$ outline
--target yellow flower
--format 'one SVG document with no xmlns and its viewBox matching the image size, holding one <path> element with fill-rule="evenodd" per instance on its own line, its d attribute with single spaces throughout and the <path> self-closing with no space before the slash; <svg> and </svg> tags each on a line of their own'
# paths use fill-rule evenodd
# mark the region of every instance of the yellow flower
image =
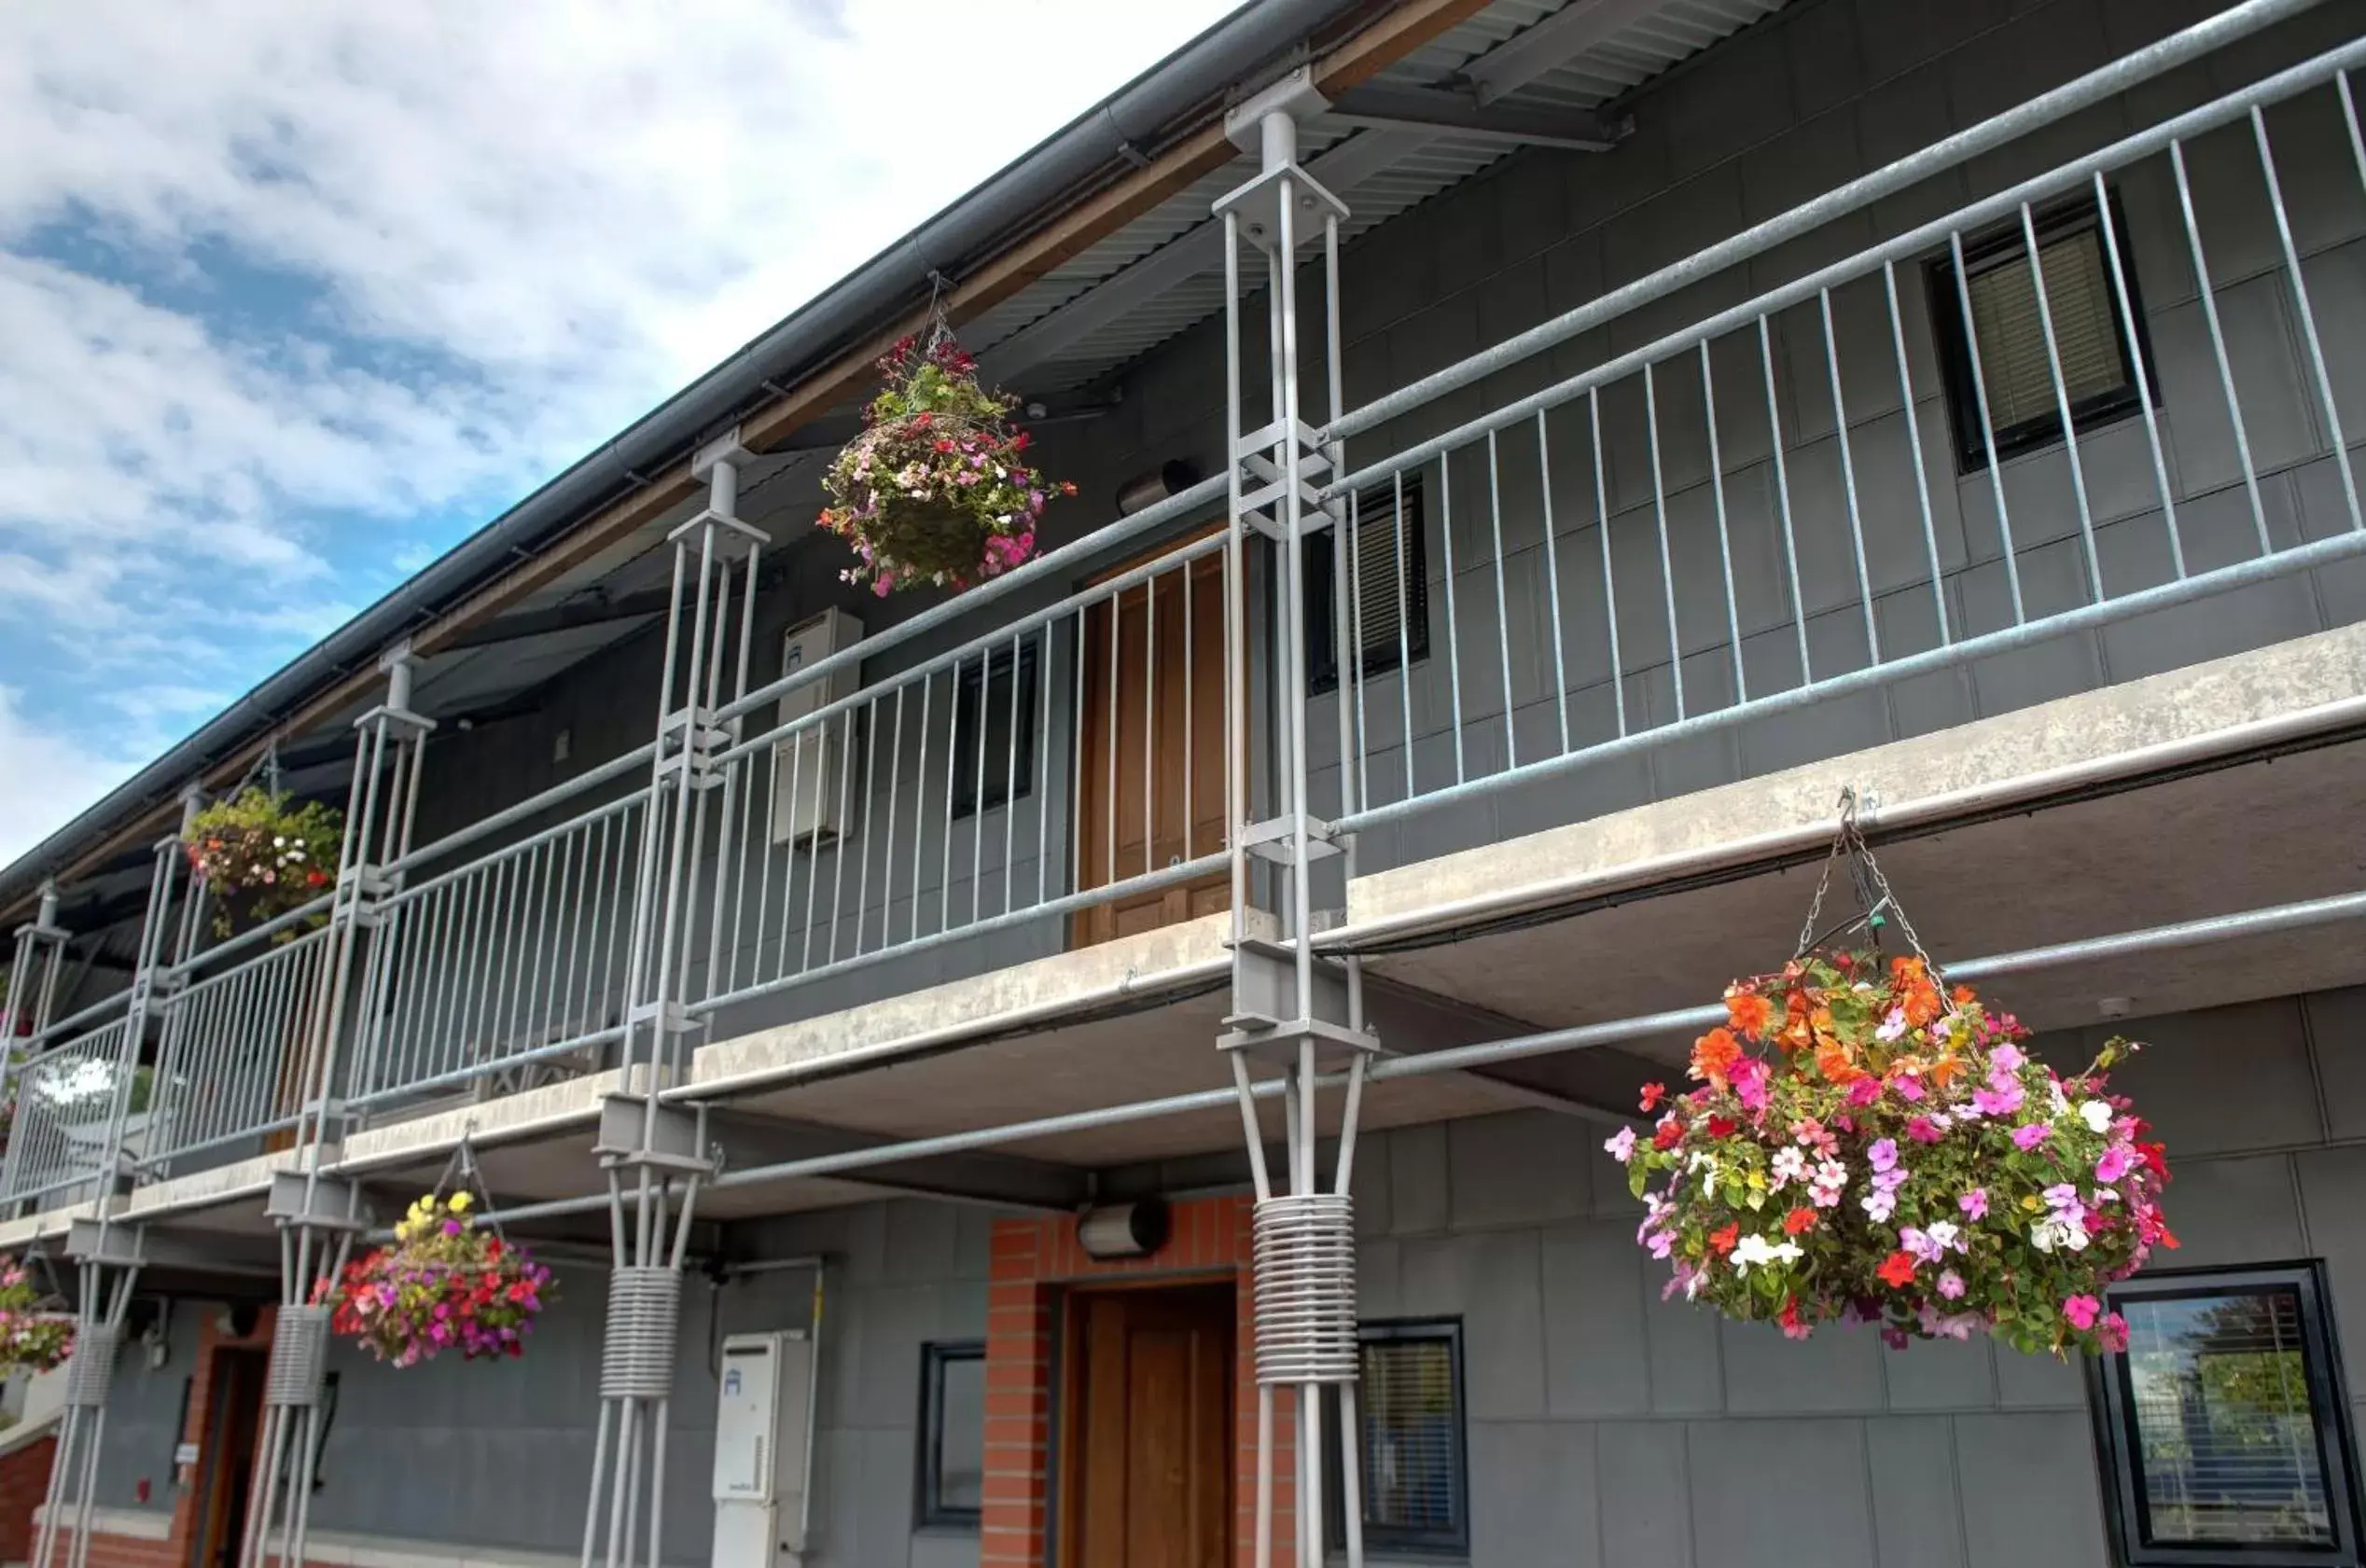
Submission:
<svg viewBox="0 0 2366 1568">
<path fill-rule="evenodd" d="M 470 1196 L 465 1191 L 453 1193 L 450 1200 L 450 1208 L 455 1213 L 465 1213 L 470 1207 L 471 1201 Z"/>
<path fill-rule="evenodd" d="M 2025 1196 L 2021 1201 L 2021 1205 L 2025 1211 L 2033 1213 L 2039 1212 L 2042 1206 L 2040 1201 L 2036 1196 Z"/>
</svg>

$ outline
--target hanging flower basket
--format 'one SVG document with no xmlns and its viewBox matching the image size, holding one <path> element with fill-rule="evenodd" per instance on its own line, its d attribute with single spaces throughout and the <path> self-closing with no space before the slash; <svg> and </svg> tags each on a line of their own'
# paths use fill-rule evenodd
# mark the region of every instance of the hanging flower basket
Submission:
<svg viewBox="0 0 2366 1568">
<path fill-rule="evenodd" d="M 361 1343 L 378 1359 L 406 1368 L 452 1349 L 469 1360 L 521 1356 L 535 1318 L 554 1297 L 551 1270 L 491 1230 L 479 1228 L 470 1213 L 475 1201 L 467 1191 L 419 1199 L 397 1228 L 395 1242 L 348 1265 L 337 1284 L 315 1292 L 315 1299 L 333 1306 L 332 1329 Z"/>
<path fill-rule="evenodd" d="M 208 884 L 214 935 L 226 938 L 257 926 L 308 903 L 328 888 L 338 869 L 343 829 L 341 812 L 315 801 L 299 801 L 253 786 L 199 811 L 182 837 L 193 871 Z"/>
<path fill-rule="evenodd" d="M 1637 1240 L 1675 1271 L 1667 1288 L 1741 1320 L 1774 1322 L 1791 1339 L 1832 1320 L 1877 1323 L 1886 1341 L 1990 1333 L 2025 1353 L 2123 1350 L 2126 1324 L 2101 1305 L 2105 1287 L 2140 1269 L 2153 1248 L 2178 1245 L 2158 1206 L 2168 1163 L 2127 1098 L 2108 1091 L 2107 1073 L 2136 1047 L 2115 1038 L 2085 1071 L 2065 1079 L 2021 1048 L 2027 1033 L 2010 1013 L 1991 1012 L 1968 986 L 1946 990 L 1925 956 L 1812 949 L 1772 975 L 1734 983 L 1724 995 L 1728 1020 L 1695 1042 L 1689 1069 L 1698 1087 L 1677 1096 L 1647 1084 L 1641 1108 L 1660 1115 L 1649 1135 L 1624 1129 L 1607 1144 L 1648 1209 Z M 1877 933 L 1890 898 L 1883 882 L 1870 923 Z"/>
<path fill-rule="evenodd" d="M 37 1373 L 52 1370 L 68 1360 L 74 1346 L 75 1321 L 51 1310 L 21 1261 L 9 1259 L 0 1263 L 0 1379 L 19 1373 Z"/>
<path fill-rule="evenodd" d="M 1030 437 L 1008 423 L 1016 399 L 979 384 L 974 363 L 939 326 L 926 341 L 907 337 L 876 365 L 887 382 L 865 410 L 863 430 L 838 455 L 823 482 L 831 503 L 819 516 L 820 525 L 845 539 L 860 560 L 842 576 L 884 596 L 899 587 L 967 588 L 1017 567 L 1035 556 L 1037 522 L 1051 494 L 1074 495 L 1074 484 L 1047 482 L 1024 458 Z"/>
</svg>

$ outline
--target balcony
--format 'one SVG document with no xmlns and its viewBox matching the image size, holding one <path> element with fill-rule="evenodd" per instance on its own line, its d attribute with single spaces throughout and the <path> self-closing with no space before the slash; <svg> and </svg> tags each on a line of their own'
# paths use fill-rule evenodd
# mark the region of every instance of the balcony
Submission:
<svg viewBox="0 0 2366 1568">
<path fill-rule="evenodd" d="M 343 781 L 356 834 L 336 894 L 263 931 L 209 947 L 175 856 L 160 851 L 121 984 L 36 989 L 1 1192 L 11 1245 L 107 1204 L 259 1236 L 271 1172 L 310 1154 L 388 1190 L 428 1184 L 465 1137 L 506 1203 L 551 1217 L 606 1203 L 597 1160 L 605 1101 L 647 1089 L 713 1109 L 728 1166 L 702 1214 L 779 1213 L 885 1186 L 1065 1208 L 1096 1166 L 1204 1155 L 1241 1133 L 1214 1040 L 1232 1013 L 1236 951 L 1295 942 L 1369 959 L 1382 1039 L 1412 1053 L 1661 1007 L 1728 960 L 1734 934 L 1785 931 L 1844 783 L 1891 824 L 1953 827 L 1897 864 L 1957 894 L 1932 941 L 1975 954 L 2346 889 L 2341 864 L 2252 841 L 2261 812 L 2306 835 L 2359 806 L 2346 751 L 2121 796 L 2102 787 L 2338 730 L 2366 694 L 2366 542 L 2354 447 L 2366 427 L 2366 160 L 2350 75 L 2366 54 L 2316 11 L 2259 50 L 2199 27 L 1877 168 L 1792 169 L 1783 150 L 1639 193 L 1652 223 L 1607 224 L 1399 309 L 1406 272 L 1479 203 L 1517 204 L 1520 166 L 1375 229 L 1344 252 L 1337 289 L 1301 285 L 1314 448 L 1298 560 L 1247 515 L 1275 501 L 1288 430 L 1254 368 L 1224 408 L 1205 396 L 1226 346 L 1208 323 L 1146 360 L 1147 388 L 1199 387 L 1185 414 L 1060 426 L 1051 460 L 1113 479 L 1157 450 L 1232 451 L 1219 474 L 1067 541 L 1036 564 L 774 675 L 793 616 L 828 597 L 815 554 L 796 548 L 811 476 L 769 454 L 725 497 L 672 508 L 529 605 L 551 670 L 517 748 L 482 716 L 520 701 L 480 645 L 423 659 L 417 693 L 445 705 L 424 745 L 372 708 Z M 1374 1128 L 1538 1102 L 1600 1115 L 1616 1070 L 1550 1077 L 1472 1071 L 1375 1080 L 1362 1112 Z M 1595 973 L 1524 918 L 1676 882 L 1683 895 L 1604 917 Z M 1324 826 L 1303 908 L 1258 830 L 1295 798 Z M 2056 869 L 2156 856 L 2164 832 L 2179 843 L 2132 915 L 2128 894 Z M 2260 979 L 2290 991 L 2347 974 L 2341 953 L 2282 951 Z M 18 977 L 64 973 L 67 948 L 41 929 L 21 943 Z M 564 592 L 593 585 L 634 615 L 569 621 Z M 2014 809 L 2097 794 L 2025 830 Z M 1233 277 L 1254 328 L 1266 298 Z M 735 545 L 744 520 L 783 545 Z"/>
</svg>

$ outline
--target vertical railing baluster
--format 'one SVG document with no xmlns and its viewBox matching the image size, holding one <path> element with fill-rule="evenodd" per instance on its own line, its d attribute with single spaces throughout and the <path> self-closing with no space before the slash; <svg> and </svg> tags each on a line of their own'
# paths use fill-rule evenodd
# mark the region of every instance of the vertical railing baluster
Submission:
<svg viewBox="0 0 2366 1568">
<path fill-rule="evenodd" d="M 2099 171 L 2093 181 L 2103 247 L 2109 267 L 2120 327 L 2128 357 L 2135 370 L 2137 395 L 2176 577 L 2184 580 L 2188 571 L 2175 513 L 2175 499 L 2166 468 L 2164 448 L 2160 435 L 2156 406 L 2156 387 L 2148 348 L 2134 312 L 2133 299 L 2116 230 L 2112 198 Z"/>
<path fill-rule="evenodd" d="M 1782 425 L 1768 318 L 1761 312 L 1757 319 L 1757 337 L 1764 383 L 1775 496 L 1782 535 L 1802 686 L 1814 684 L 1788 474 L 1786 437 Z"/>
<path fill-rule="evenodd" d="M 2025 623 L 2025 610 L 1992 412 L 1989 404 L 1977 326 L 1972 309 L 1969 277 L 1959 230 L 1950 233 L 1951 256 L 1965 345 L 1986 460 L 1985 464 L 1998 526 L 2000 554 L 2005 568 L 2014 626 Z"/>
<path fill-rule="evenodd" d="M 889 786 L 884 804 L 885 831 L 883 836 L 885 840 L 882 877 L 882 950 L 894 944 L 892 913 L 895 885 L 896 823 L 900 789 L 900 757 L 906 701 L 910 680 L 899 681 L 896 689 L 895 715 L 891 744 Z"/>
<path fill-rule="evenodd" d="M 1404 473 L 1400 468 L 1392 474 L 1393 504 L 1391 526 L 1398 603 L 1398 681 L 1399 695 L 1402 756 L 1406 798 L 1410 799 L 1417 793 L 1413 756 L 1414 741 L 1411 691 L 1413 663 L 1410 647 L 1410 586 L 1408 580 L 1407 546 L 1408 522 L 1405 503 Z"/>
<path fill-rule="evenodd" d="M 1498 648 L 1503 703 L 1507 769 L 1518 767 L 1514 701 L 1510 655 L 1510 634 L 1505 582 L 1505 554 L 1501 524 L 1499 445 L 1496 431 L 1489 430 L 1486 439 L 1489 509 L 1493 555 L 1493 578 L 1498 633 Z"/>
<path fill-rule="evenodd" d="M 1657 414 L 1654 366 L 1647 361 L 1643 368 L 1649 451 L 1652 482 L 1654 516 L 1663 585 L 1677 720 L 1682 721 L 1687 715 L 1682 666 L 1683 658 L 1672 563 L 1668 520 L 1665 506 L 1661 444 Z"/>
<path fill-rule="evenodd" d="M 2366 528 L 2366 513 L 2361 513 L 2359 493 L 2312 305 L 2279 180 L 2262 110 L 2255 104 L 2249 113 L 2264 180 L 2317 389 L 2324 409 L 2331 449 L 2339 472 L 2353 529 Z"/>
<path fill-rule="evenodd" d="M 1540 514 L 1544 540 L 1549 615 L 1552 624 L 1552 643 L 1560 756 L 1568 754 L 1571 742 L 1568 715 L 1568 686 L 1557 556 L 1557 545 L 1549 449 L 1549 437 L 1545 410 L 1538 409 L 1534 420 L 1538 447 Z"/>
<path fill-rule="evenodd" d="M 2071 482 L 2094 603 L 2102 603 L 2109 595 L 2101 574 L 2091 504 L 2084 479 L 2078 434 L 2042 266 L 2042 259 L 2031 204 L 2024 201 L 2019 212 L 2039 318 Z"/>
<path fill-rule="evenodd" d="M 1841 375 L 1830 288 L 1819 290 L 1820 319 L 1827 363 L 1852 551 L 1868 643 L 1869 667 L 1882 662 L 1872 587 L 1848 429 L 1848 420 Z"/>
<path fill-rule="evenodd" d="M 1737 599 L 1709 343 L 1705 337 L 1699 347 L 1705 407 L 1710 481 L 1718 533 L 1722 582 L 1737 703 L 1749 701 L 1738 615 Z"/>
<path fill-rule="evenodd" d="M 1907 354 L 1894 263 L 1885 262 L 1883 269 L 1886 299 L 1901 399 L 1901 409 L 1914 476 L 1914 493 L 1924 536 L 1940 644 L 1944 646 L 1954 642 L 1945 598 L 1945 589 L 1930 495 L 1930 481 L 1919 432 L 1919 420 Z"/>
<path fill-rule="evenodd" d="M 2260 486 L 2235 385 L 2196 216 L 2180 141 L 2171 141 L 2168 149 L 2202 310 L 2226 403 L 2241 471 L 2251 508 L 2261 556 L 2273 553 Z"/>
<path fill-rule="evenodd" d="M 1605 621 L 1617 734 L 1622 739 L 1628 732 L 1619 625 L 1619 610 L 1610 539 L 1610 517 L 1607 507 L 1607 479 L 1598 388 L 1590 388 L 1587 393 L 1591 437 L 1593 475 L 1596 510 L 1598 543 L 1603 574 Z"/>
<path fill-rule="evenodd" d="M 1444 568 L 1443 581 L 1446 616 L 1447 667 L 1454 760 L 1454 776 L 1456 784 L 1466 782 L 1467 772 L 1459 669 L 1453 514 L 1450 468 L 1452 453 L 1440 453 L 1438 460 Z"/>
</svg>

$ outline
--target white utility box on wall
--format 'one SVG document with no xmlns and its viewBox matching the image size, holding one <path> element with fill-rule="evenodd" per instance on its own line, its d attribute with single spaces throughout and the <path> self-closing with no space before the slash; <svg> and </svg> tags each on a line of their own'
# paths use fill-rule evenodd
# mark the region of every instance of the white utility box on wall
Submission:
<svg viewBox="0 0 2366 1568">
<path fill-rule="evenodd" d="M 859 788 L 859 760 L 849 757 L 849 738 L 860 736 L 860 726 L 842 715 L 773 745 L 773 842 L 814 842 L 846 833 L 850 825 L 843 820 Z M 786 633 L 781 673 L 783 679 L 857 643 L 865 632 L 859 619 L 833 608 L 795 626 Z M 786 724 L 860 689 L 858 660 L 819 681 L 788 693 L 779 700 L 776 723 Z"/>
<path fill-rule="evenodd" d="M 803 1329 L 727 1337 L 722 1348 L 715 1450 L 713 1568 L 797 1568 L 805 1549 L 802 1530 L 809 1416 L 814 1389 L 811 1340 Z"/>
</svg>

